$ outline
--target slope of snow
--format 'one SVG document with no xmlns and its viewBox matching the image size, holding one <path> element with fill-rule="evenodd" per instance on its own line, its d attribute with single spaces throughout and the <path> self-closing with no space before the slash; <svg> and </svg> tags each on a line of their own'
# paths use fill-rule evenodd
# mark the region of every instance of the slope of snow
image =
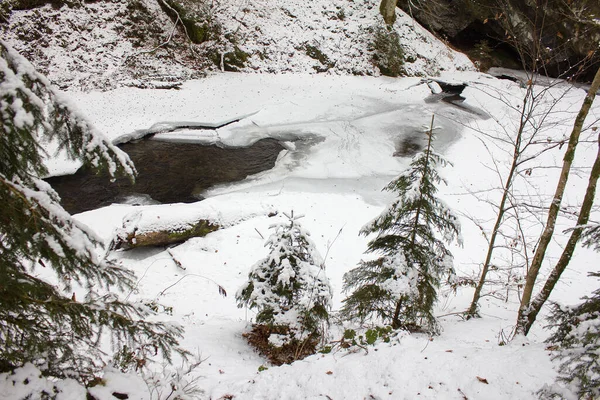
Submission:
<svg viewBox="0 0 600 400">
<path fill-rule="evenodd" d="M 329 71 L 337 74 L 378 75 L 378 69 L 371 63 L 373 29 L 384 24 L 379 13 L 379 1 L 367 0 L 348 1 L 344 0 L 299 2 L 287 0 L 258 0 L 245 2 L 231 2 L 222 5 L 224 17 L 220 20 L 229 31 L 236 32 L 242 37 L 241 47 L 252 55 L 249 68 L 263 72 L 311 72 L 328 67 L 307 55 L 306 46 L 312 46 L 320 50 L 331 65 Z M 405 49 L 407 58 L 416 60 L 405 65 L 411 75 L 434 75 L 446 70 L 452 71 L 474 69 L 466 56 L 448 48 L 401 10 L 397 9 L 398 18 L 394 26 L 400 37 L 401 44 Z"/>
<path fill-rule="evenodd" d="M 220 54 L 233 50 L 233 42 L 206 42 L 196 46 L 192 54 L 182 30 L 173 30 L 173 24 L 160 9 L 157 0 L 141 0 L 137 2 L 122 1 L 81 2 L 77 7 L 63 6 L 57 9 L 49 5 L 31 10 L 13 11 L 8 24 L 0 25 L 4 39 L 25 56 L 54 83 L 63 88 L 104 89 L 127 85 L 151 86 L 158 81 L 182 81 L 209 71 L 218 70 L 220 66 L 209 60 L 208 54 L 215 51 Z M 376 0 L 346 0 L 297 2 L 292 0 L 227 0 L 202 3 L 208 8 L 215 25 L 221 26 L 223 37 L 235 37 L 235 45 L 250 56 L 241 71 L 249 72 L 286 73 L 315 73 L 326 70 L 328 74 L 361 75 L 379 75 L 379 71 L 372 61 L 373 50 L 371 46 L 374 28 L 383 26 Z M 465 55 L 450 49 L 397 8 L 398 19 L 394 25 L 405 52 L 407 74 L 415 76 L 436 75 L 443 71 L 474 70 L 473 65 Z"/>
<path fill-rule="evenodd" d="M 142 249 L 113 253 L 121 263 L 135 271 L 139 280 L 131 298 L 154 299 L 173 308 L 173 315 L 160 316 L 187 328 L 181 345 L 206 360 L 193 372 L 205 399 L 247 399 L 531 399 L 544 384 L 554 382 L 556 372 L 545 343 L 542 317 L 526 339 L 503 345 L 514 326 L 524 268 L 503 269 L 523 262 L 511 249 L 521 250 L 518 239 L 524 239 L 531 252 L 546 216 L 543 207 L 551 197 L 565 147 L 550 149 L 520 170 L 513 190 L 531 207 L 519 231 L 509 222 L 502 231 L 505 248 L 498 250 L 493 261 L 498 268 L 481 301 L 481 319 L 465 321 L 458 316 L 470 304 L 472 288 L 441 289 L 436 311 L 444 331 L 439 337 L 400 333 L 388 343 L 345 349 L 338 346 L 344 328 L 358 326 L 333 319 L 328 338 L 334 349 L 282 367 L 271 366 L 248 345 L 242 334 L 250 329 L 255 312 L 237 307 L 233 295 L 246 279 L 250 267 L 267 253 L 264 243 L 277 212 L 293 212 L 306 215 L 302 220 L 325 259 L 326 273 L 334 291 L 333 312 L 340 308 L 345 295 L 342 291 L 343 275 L 361 260 L 369 239 L 358 235 L 359 230 L 391 201 L 390 194 L 380 190 L 409 164 L 410 158 L 402 155 L 406 142 L 423 145 L 422 131 L 434 115 L 440 130 L 436 146 L 454 165 L 442 171 L 449 184 L 440 188 L 440 196 L 460 215 L 465 247 L 451 246 L 457 270 L 463 276 L 476 277 L 484 257 L 503 178 L 510 162 L 510 141 L 519 118 L 514 109 L 521 102 L 524 89 L 515 83 L 476 73 L 467 57 L 448 48 L 399 10 L 395 25 L 408 59 L 405 67 L 410 76 L 439 75 L 448 82 L 467 83 L 464 102 L 452 105 L 440 101 L 439 86 L 415 78 L 393 79 L 382 77 L 371 61 L 370 30 L 382 24 L 376 0 L 332 1 L 253 0 L 212 2 L 216 17 L 226 33 L 236 32 L 239 47 L 251 55 L 244 70 L 254 74 L 220 73 L 182 83 L 180 90 L 146 90 L 126 87 L 139 79 L 182 80 L 216 68 L 192 58 L 181 32 L 175 34 L 172 45 L 160 47 L 151 55 L 143 53 L 168 39 L 173 23 L 159 12 L 157 0 L 143 0 L 156 29 L 145 42 L 124 34 L 132 2 L 122 1 L 83 2 L 80 8 L 45 8 L 15 12 L 2 36 L 32 60 L 56 84 L 73 90 L 68 94 L 99 129 L 115 142 L 185 122 L 189 125 L 241 119 L 220 129 L 156 134 L 156 139 L 198 142 L 223 146 L 246 146 L 262 138 L 276 138 L 286 145 L 274 168 L 238 183 L 211 188 L 200 203 L 138 206 L 114 205 L 78 215 L 77 219 L 91 227 L 107 244 L 123 229 L 151 230 L 184 225 L 202 217 L 218 222 L 223 228 L 170 249 Z M 583 97 L 583 90 L 557 84 L 540 103 L 540 117 L 551 104 L 555 107 L 539 137 L 541 144 L 566 138 Z M 14 375 L 0 373 L 0 393 L 11 398 L 25 397 L 29 389 L 62 390 L 59 399 L 79 398 L 83 388 L 73 381 L 50 382 L 29 364 Z M 550 300 L 573 304 L 597 285 L 585 275 L 597 267 L 598 253 L 579 248 Z M 576 213 L 597 147 L 595 132 L 588 128 L 579 147 L 564 202 L 565 210 Z M 148 399 L 165 398 L 170 389 L 168 381 L 162 397 L 136 377 L 126 377 L 107 368 L 105 385 L 92 393 L 100 400 L 111 399 L 114 391 L 129 391 L 130 398 Z M 574 225 L 573 218 L 561 217 L 540 276 L 542 281 L 558 257 L 569 235 L 563 231 Z M 67 173 L 79 167 L 58 157 L 49 161 L 53 174 Z M 318 48 L 327 60 L 326 64 L 307 55 L 307 46 Z M 597 101 L 588 120 L 588 127 L 598 124 L 600 109 Z M 80 92 L 93 87 L 111 91 Z M 596 208 L 591 220 L 600 219 Z"/>
<path fill-rule="evenodd" d="M 192 76 L 192 69 L 167 59 L 168 53 L 161 48 L 150 55 L 141 54 L 134 56 L 146 48 L 150 50 L 156 46 L 157 37 L 165 40 L 168 36 L 167 28 L 170 23 L 168 18 L 155 11 L 152 16 L 156 25 L 165 27 L 157 32 L 146 31 L 141 44 L 130 28 L 140 21 L 134 21 L 134 15 L 130 6 L 133 2 L 124 1 L 102 2 L 81 2 L 79 7 L 63 6 L 59 8 L 48 5 L 30 10 L 13 11 L 8 24 L 1 26 L 5 40 L 31 62 L 56 85 L 63 89 L 73 87 L 87 89 L 112 87 L 118 82 L 135 77 L 138 69 L 132 61 L 143 63 L 143 75 L 150 79 L 156 76 L 175 76 L 182 79 Z"/>
<path fill-rule="evenodd" d="M 236 398 L 259 399 L 393 399 L 531 399 L 540 381 L 550 381 L 553 377 L 550 361 L 542 356 L 543 352 L 540 346 L 513 344 L 499 348 L 495 341 L 489 341 L 485 335 L 476 338 L 472 333 L 472 328 L 460 323 L 449 326 L 441 337 L 432 339 L 422 336 L 401 336 L 392 340 L 390 344 L 380 343 L 366 350 L 340 351 L 331 355 L 316 355 L 288 366 L 284 366 L 262 372 L 250 382 L 241 382 L 231 387 L 219 387 L 213 392 L 216 397 L 222 393 L 231 394 Z M 477 332 L 485 332 L 486 325 L 477 324 Z M 461 335 L 468 336 L 470 340 L 464 342 L 456 341 Z"/>
<path fill-rule="evenodd" d="M 93 121 L 114 138 L 165 121 L 222 121 L 241 114 L 248 116 L 211 134 L 190 132 L 176 133 L 194 141 L 244 146 L 264 137 L 275 137 L 288 143 L 273 169 L 236 184 L 213 188 L 201 203 L 149 206 L 115 205 L 76 216 L 109 242 L 125 221 L 134 218 L 147 229 L 158 226 L 209 214 L 224 223 L 224 228 L 205 237 L 193 239 L 166 252 L 160 249 L 120 252 L 115 255 L 139 275 L 137 297 L 154 298 L 174 309 L 174 316 L 164 316 L 187 327 L 183 346 L 208 358 L 196 372 L 205 398 L 268 399 L 340 398 L 533 399 L 536 391 L 555 377 L 549 351 L 545 350 L 542 318 L 530 333 L 529 340 L 500 346 L 513 329 L 518 303 L 518 283 L 500 272 L 482 300 L 480 320 L 463 321 L 453 314 L 466 310 L 473 291 L 467 287 L 454 292 L 442 287 L 436 312 L 444 330 L 440 337 L 400 334 L 397 339 L 364 349 L 342 350 L 336 347 L 330 354 L 318 354 L 289 366 L 273 367 L 255 353 L 242 336 L 255 315 L 250 310 L 238 309 L 232 296 L 243 283 L 252 264 L 266 255 L 264 242 L 275 211 L 291 211 L 305 215 L 302 221 L 325 258 L 326 272 L 334 290 L 333 311 L 339 308 L 343 299 L 342 276 L 362 258 L 368 239 L 358 235 L 360 228 L 380 212 L 392 198 L 380 189 L 408 165 L 409 158 L 393 156 L 405 137 L 418 136 L 433 114 L 441 128 L 436 145 L 454 165 L 442 171 L 450 185 L 440 188 L 440 195 L 461 217 L 465 247 L 451 246 L 458 272 L 466 277 L 478 272 L 487 246 L 483 234 L 493 226 L 493 207 L 489 202 L 498 200 L 499 177 L 510 161 L 510 147 L 485 135 L 501 137 L 514 129 L 515 114 L 505 104 L 517 104 L 524 91 L 518 84 L 475 73 L 445 74 L 444 79 L 467 83 L 464 104 L 457 106 L 435 101 L 427 84 L 415 78 L 399 79 L 310 75 L 260 75 L 222 74 L 186 83 L 179 92 L 166 92 L 124 88 L 102 93 L 70 93 Z M 527 196 L 524 200 L 539 205 L 551 196 L 565 148 L 555 148 L 536 158 L 531 174 L 522 169 L 514 189 Z M 580 247 L 550 300 L 572 303 L 591 291 L 596 283 L 585 275 L 596 267 L 597 253 Z M 566 136 L 585 91 L 563 85 L 554 87 L 540 108 L 554 103 L 550 99 L 559 99 L 541 138 L 561 139 Z M 573 207 L 580 201 L 597 145 L 590 128 L 580 146 L 564 202 Z M 568 236 L 561 232 L 574 222 L 561 217 L 541 277 L 547 274 Z M 523 220 L 527 242 L 533 246 L 545 214 L 542 208 Z M 510 253 L 499 251 L 494 261 L 501 266 L 511 262 Z M 343 327 L 336 323 L 331 327 L 330 340 L 339 341 Z M 598 121 L 600 108 L 596 103 L 588 122 Z M 218 284 L 229 294 L 226 298 L 219 295 Z M 509 239 L 513 234 L 509 224 L 504 232 Z M 524 272 L 516 269 L 513 278 Z"/>
</svg>

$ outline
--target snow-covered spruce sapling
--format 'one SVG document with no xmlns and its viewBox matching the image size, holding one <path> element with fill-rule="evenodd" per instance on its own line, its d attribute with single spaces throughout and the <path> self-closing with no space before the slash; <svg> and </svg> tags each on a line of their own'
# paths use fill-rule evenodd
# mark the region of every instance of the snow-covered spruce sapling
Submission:
<svg viewBox="0 0 600 400">
<path fill-rule="evenodd" d="M 566 385 L 556 384 L 544 387 L 539 393 L 541 398 L 559 398 L 592 399 L 600 398 L 600 289 L 597 289 L 591 297 L 584 297 L 584 302 L 576 306 L 562 306 L 558 304 L 553 304 L 551 313 L 548 319 L 551 323 L 548 327 L 557 329 L 547 341 L 559 345 L 558 353 L 553 357 L 561 362 L 559 372 L 558 381 Z M 591 276 L 600 277 L 600 273 L 590 273 Z"/>
<path fill-rule="evenodd" d="M 369 319 L 391 326 L 396 329 L 423 330 L 436 334 L 438 327 L 432 311 L 437 297 L 437 291 L 442 279 L 454 277 L 453 258 L 445 244 L 457 240 L 461 243 L 459 221 L 442 200 L 436 197 L 437 185 L 445 182 L 436 169 L 447 164 L 443 157 L 434 151 L 432 146 L 434 117 L 425 132 L 428 139 L 426 149 L 415 156 L 407 170 L 389 184 L 384 190 L 395 192 L 398 196 L 379 216 L 365 226 L 360 233 L 364 235 L 376 234 L 375 238 L 369 242 L 367 252 L 381 255 L 376 259 L 360 262 L 359 266 L 344 274 L 344 290 L 351 293 L 343 302 L 341 314 L 345 319 L 365 321 Z"/>
<path fill-rule="evenodd" d="M 97 168 L 106 167 L 112 175 L 120 171 L 132 175 L 135 169 L 128 157 L 99 134 L 50 84 L 31 64 L 0 40 L 0 205 L 0 331 L 0 372 L 7 372 L 33 361 L 47 375 L 57 377 L 73 377 L 83 382 L 88 382 L 107 360 L 99 344 L 103 337 L 110 337 L 115 347 L 127 346 L 134 349 L 146 349 L 153 354 L 159 349 L 168 358 L 182 333 L 180 328 L 145 319 L 154 312 L 143 304 L 134 304 L 121 299 L 116 293 L 134 287 L 134 275 L 112 261 L 97 258 L 96 252 L 100 242 L 92 232 L 72 218 L 60 205 L 58 195 L 42 178 L 49 173 L 44 165 L 45 152 L 40 145 L 41 140 L 54 140 L 72 158 Z M 85 290 L 85 296 L 76 296 L 72 286 Z"/>
<path fill-rule="evenodd" d="M 556 329 L 552 335 L 546 341 L 559 346 L 558 353 L 553 357 L 561 362 L 558 381 L 566 385 L 564 386 L 557 384 L 545 386 L 539 393 L 541 398 L 568 398 L 591 399 L 600 398 L 600 288 L 593 292 L 592 297 L 584 297 L 584 302 L 576 306 L 564 306 L 554 303 L 548 319 L 550 323 L 547 328 Z M 600 252 L 600 224 L 592 224 L 585 227 L 583 231 L 584 246 L 591 247 Z M 600 278 L 600 273 L 590 273 L 591 276 Z"/>
<path fill-rule="evenodd" d="M 268 347 L 272 349 L 295 348 L 287 360 L 291 361 L 314 351 L 316 345 L 324 333 L 324 328 L 328 321 L 332 295 L 332 290 L 326 276 L 322 260 L 307 230 L 303 228 L 299 222 L 300 217 L 284 213 L 287 220 L 275 224 L 270 227 L 273 232 L 264 245 L 269 248 L 269 255 L 255 264 L 251 269 L 247 281 L 236 294 L 239 308 L 246 306 L 257 311 L 253 332 L 257 335 L 265 337 L 268 341 Z M 252 343 L 251 334 L 249 338 Z"/>
</svg>

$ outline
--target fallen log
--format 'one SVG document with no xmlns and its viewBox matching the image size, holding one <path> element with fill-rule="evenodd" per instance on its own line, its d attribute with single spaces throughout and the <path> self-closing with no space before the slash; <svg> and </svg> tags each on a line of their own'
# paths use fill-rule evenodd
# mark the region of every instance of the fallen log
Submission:
<svg viewBox="0 0 600 400">
<path fill-rule="evenodd" d="M 167 246 L 183 242 L 194 237 L 202 237 L 219 229 L 219 225 L 207 219 L 199 219 L 196 223 L 186 224 L 188 226 L 180 226 L 175 229 L 163 229 L 139 231 L 137 228 L 130 232 L 124 231 L 117 235 L 110 246 L 111 250 L 123 249 L 125 250 L 143 247 L 148 247 Z"/>
</svg>

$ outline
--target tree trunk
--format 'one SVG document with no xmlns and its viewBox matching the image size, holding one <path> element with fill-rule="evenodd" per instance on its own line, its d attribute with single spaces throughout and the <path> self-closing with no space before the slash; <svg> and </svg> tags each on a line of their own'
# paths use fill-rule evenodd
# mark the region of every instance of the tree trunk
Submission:
<svg viewBox="0 0 600 400">
<path fill-rule="evenodd" d="M 517 168 L 521 150 L 520 147 L 522 134 L 524 129 L 524 110 L 521 116 L 521 122 L 514 150 L 512 164 L 508 176 L 504 185 L 502 198 L 498 208 L 498 212 L 495 224 L 491 234 L 486 256 L 479 281 L 476 287 L 471 304 L 466 313 L 467 317 L 474 317 L 478 316 L 478 303 L 481 296 L 481 292 L 486 280 L 495 246 L 496 238 L 506 211 L 506 202 L 508 198 L 514 175 Z M 526 109 L 524 104 L 523 110 Z"/>
<path fill-rule="evenodd" d="M 539 243 L 533 258 L 531 266 L 527 274 L 525 285 L 518 314 L 515 334 L 526 334 L 526 328 L 529 320 L 528 315 L 532 309 L 530 303 L 535 283 L 545 256 L 546 251 L 553 234 L 557 217 L 575 153 L 584 122 L 586 118 L 600 86 L 600 68 L 596 74 L 593 82 L 588 92 L 575 121 L 570 137 L 568 145 L 563 161 L 563 165 L 553 200 L 550 206 L 546 225 L 540 237 Z"/>
<path fill-rule="evenodd" d="M 400 325 L 399 316 L 402 304 L 403 297 L 400 297 L 397 302 L 392 321 L 392 328 L 395 329 L 399 329 L 401 324 Z"/>
<path fill-rule="evenodd" d="M 380 12 L 383 17 L 386 24 L 391 26 L 396 20 L 395 7 L 396 9 L 397 0 L 382 0 L 379 8 Z"/>
<path fill-rule="evenodd" d="M 482 269 L 480 278 L 475 290 L 471 304 L 466 313 L 467 318 L 478 316 L 478 303 L 480 299 L 482 290 L 486 280 L 494 250 L 496 239 L 506 211 L 506 203 L 510 194 L 510 189 L 512 185 L 515 173 L 520 163 L 520 158 L 523 150 L 521 146 L 524 132 L 531 115 L 534 104 L 533 88 L 530 84 L 523 99 L 520 117 L 519 127 L 515 141 L 512 162 L 508 175 L 503 188 L 503 194 L 498 209 L 497 217 L 491 235 L 489 242 L 485 260 Z"/>
<path fill-rule="evenodd" d="M 142 247 L 149 247 L 166 246 L 178 243 L 184 242 L 194 237 L 203 237 L 210 233 L 220 229 L 220 226 L 209 220 L 201 219 L 196 222 L 184 228 L 176 230 L 168 230 L 170 229 L 141 232 L 134 231 L 121 235 L 117 235 L 110 244 L 110 250 L 123 249 L 127 250 Z"/>
<path fill-rule="evenodd" d="M 600 175 L 600 135 L 598 136 L 599 146 L 597 155 L 591 171 L 585 196 L 580 211 L 576 226 L 572 231 L 569 239 L 558 262 L 547 279 L 543 288 L 531 304 L 530 309 L 527 315 L 527 322 L 524 328 L 524 333 L 527 334 L 535 320 L 541 309 L 549 297 L 551 293 L 570 261 L 577 243 L 581 236 L 583 230 L 582 226 L 588 223 L 591 210 L 595 197 L 597 182 Z"/>
<path fill-rule="evenodd" d="M 426 160 L 424 168 L 423 176 L 427 175 L 429 164 L 431 149 L 432 137 L 433 133 L 434 123 L 435 114 L 433 114 L 431 120 L 430 129 L 428 133 L 428 142 L 426 152 Z M 414 246 L 416 242 L 416 237 L 417 229 L 421 211 L 422 197 L 422 193 L 423 183 L 421 183 L 419 205 L 416 211 L 411 240 L 411 247 L 415 247 Z"/>
<path fill-rule="evenodd" d="M 423 183 L 421 183 L 421 187 L 420 194 L 421 197 L 418 203 L 419 205 L 416 211 L 412 232 L 410 248 L 414 248 L 416 244 L 416 236 L 421 210 L 423 192 L 422 189 Z M 428 136 L 428 142 L 426 152 L 426 161 L 424 166 L 423 177 L 427 174 L 430 159 L 431 147 L 434 125 L 435 114 L 433 114 L 431 119 L 430 130 L 427 132 Z M 393 325 L 394 329 L 397 329 L 399 327 L 399 313 L 401 306 L 402 301 L 402 297 L 397 301 L 396 309 L 394 314 Z M 407 263 L 411 262 L 407 254 L 405 252 L 405 256 L 407 256 Z M 420 269 L 419 272 L 422 275 L 423 272 Z M 420 295 L 420 300 L 422 300 L 421 293 Z M 396 328 L 394 325 L 398 325 Z"/>
</svg>

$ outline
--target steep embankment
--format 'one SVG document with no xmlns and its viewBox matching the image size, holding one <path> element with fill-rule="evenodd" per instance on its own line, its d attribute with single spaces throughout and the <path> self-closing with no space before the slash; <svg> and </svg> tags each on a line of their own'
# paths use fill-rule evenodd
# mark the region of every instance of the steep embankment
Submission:
<svg viewBox="0 0 600 400">
<path fill-rule="evenodd" d="M 467 57 L 450 49 L 401 11 L 391 33 L 387 32 L 379 12 L 377 0 L 359 0 L 352 2 L 342 0 L 301 2 L 291 0 L 202 2 L 149 0 L 83 2 L 69 5 L 62 1 L 31 9 L 20 10 L 14 9 L 0 26 L 3 38 L 31 61 L 56 84 L 63 88 L 106 89 L 124 85 L 148 87 L 171 87 L 179 81 L 200 76 L 207 72 L 221 69 L 249 72 L 288 73 L 322 73 L 364 75 L 390 74 L 415 75 L 434 75 L 440 72 L 474 68 Z M 176 16 L 183 18 L 185 26 Z"/>
<path fill-rule="evenodd" d="M 440 36 L 448 39 L 450 43 L 460 49 L 468 52 L 484 69 L 493 66 L 501 66 L 513 68 L 521 68 L 523 63 L 553 77 L 569 77 L 584 81 L 591 81 L 600 63 L 599 45 L 600 41 L 600 2 L 596 0 L 579 0 L 575 1 L 547 0 L 540 2 L 513 0 L 434 0 L 422 1 L 400 0 L 396 4 L 426 27 Z"/>
</svg>

